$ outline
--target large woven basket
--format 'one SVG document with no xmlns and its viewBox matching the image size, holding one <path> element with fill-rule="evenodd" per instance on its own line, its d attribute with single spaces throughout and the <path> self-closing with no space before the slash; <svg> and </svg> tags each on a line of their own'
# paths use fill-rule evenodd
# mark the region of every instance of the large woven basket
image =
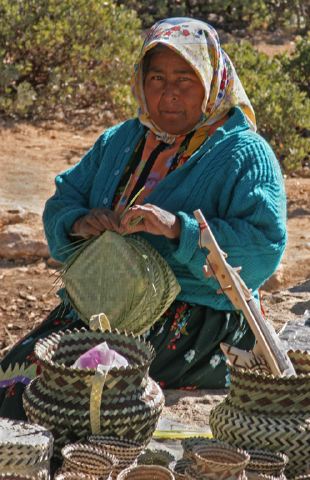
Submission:
<svg viewBox="0 0 310 480">
<path fill-rule="evenodd" d="M 265 449 L 286 454 L 289 458 L 289 462 L 285 470 L 287 476 L 292 477 L 306 473 L 307 465 L 306 459 L 310 457 L 310 353 L 295 351 L 289 353 L 297 374 L 296 376 L 279 378 L 266 374 L 260 374 L 239 368 L 231 367 L 231 384 L 229 393 L 225 400 L 213 409 L 210 416 L 210 427 L 215 438 L 245 449 Z"/>
<path fill-rule="evenodd" d="M 135 467 L 129 468 L 125 470 L 118 475 L 117 480 L 174 480 L 176 479 L 171 471 L 164 467 L 153 465 L 140 465 Z"/>
<path fill-rule="evenodd" d="M 99 434 L 128 439 L 141 443 L 148 441 L 152 435 L 163 406 L 164 398 L 161 389 L 148 375 L 148 367 L 155 353 L 150 345 L 133 336 L 116 332 L 92 332 L 84 329 L 54 334 L 38 342 L 35 348 L 35 352 L 42 366 L 42 374 L 27 386 L 23 399 L 25 411 L 30 421 L 41 424 L 52 431 L 55 439 L 55 455 L 60 457 L 60 450 L 67 443 L 74 441 L 85 441 L 90 434 Z M 98 344 L 105 341 L 112 348 L 125 357 L 129 363 L 128 367 L 113 368 L 104 376 L 92 369 L 76 369 L 71 366 L 79 355 Z"/>
</svg>

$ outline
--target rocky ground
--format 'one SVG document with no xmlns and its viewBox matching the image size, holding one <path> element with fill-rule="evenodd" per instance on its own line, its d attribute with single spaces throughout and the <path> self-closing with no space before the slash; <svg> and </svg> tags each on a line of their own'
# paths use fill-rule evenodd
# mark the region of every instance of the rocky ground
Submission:
<svg viewBox="0 0 310 480">
<path fill-rule="evenodd" d="M 0 195 L 0 359 L 9 350 L 11 346 L 29 330 L 40 323 L 47 314 L 58 302 L 56 295 L 57 264 L 50 258 L 42 230 L 41 217 L 44 203 L 53 190 L 53 180 L 56 173 L 73 165 L 94 141 L 100 133 L 100 129 L 72 129 L 62 123 L 34 126 L 26 122 L 0 128 L 0 142 L 2 146 L 0 161 L 1 176 Z M 301 320 L 310 309 L 310 178 L 292 177 L 286 179 L 286 184 L 288 199 L 288 222 L 289 244 L 279 270 L 267 283 L 262 290 L 263 302 L 268 317 L 279 331 L 288 320 Z M 166 415 L 179 421 L 189 422 L 194 426 L 202 426 L 206 425 L 210 408 L 223 397 L 215 392 L 211 395 L 207 392 L 189 392 L 171 391 L 166 394 Z"/>
</svg>

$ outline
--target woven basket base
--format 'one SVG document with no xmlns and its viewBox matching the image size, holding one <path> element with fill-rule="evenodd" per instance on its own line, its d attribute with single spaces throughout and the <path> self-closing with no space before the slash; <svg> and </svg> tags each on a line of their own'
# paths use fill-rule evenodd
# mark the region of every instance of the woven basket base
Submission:
<svg viewBox="0 0 310 480">
<path fill-rule="evenodd" d="M 270 450 L 276 452 L 284 452 L 289 458 L 289 462 L 285 470 L 285 474 L 290 478 L 300 475 L 305 473 L 306 465 L 305 459 L 310 458 L 310 425 L 308 415 L 283 416 L 249 415 L 233 407 L 225 400 L 211 411 L 210 420 L 210 427 L 215 438 L 241 448 L 248 449 L 256 448 Z"/>
</svg>

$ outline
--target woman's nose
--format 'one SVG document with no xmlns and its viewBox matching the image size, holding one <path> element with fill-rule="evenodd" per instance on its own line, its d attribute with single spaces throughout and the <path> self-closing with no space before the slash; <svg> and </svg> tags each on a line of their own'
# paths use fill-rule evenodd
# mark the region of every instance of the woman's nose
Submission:
<svg viewBox="0 0 310 480">
<path fill-rule="evenodd" d="M 164 88 L 163 94 L 168 98 L 174 98 L 178 96 L 180 92 L 179 93 L 179 88 L 176 83 L 177 82 L 166 82 Z"/>
</svg>

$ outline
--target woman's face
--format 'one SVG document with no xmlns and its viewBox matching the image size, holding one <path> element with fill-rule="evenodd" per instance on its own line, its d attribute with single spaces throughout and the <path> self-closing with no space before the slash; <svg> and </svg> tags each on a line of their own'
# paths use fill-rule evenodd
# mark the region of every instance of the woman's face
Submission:
<svg viewBox="0 0 310 480">
<path fill-rule="evenodd" d="M 151 56 L 149 66 L 146 73 L 144 83 L 144 91 L 149 114 L 153 122 L 163 131 L 175 135 L 188 133 L 199 121 L 202 113 L 201 107 L 205 93 L 203 85 L 190 65 L 180 56 L 169 48 L 164 48 Z"/>
</svg>

